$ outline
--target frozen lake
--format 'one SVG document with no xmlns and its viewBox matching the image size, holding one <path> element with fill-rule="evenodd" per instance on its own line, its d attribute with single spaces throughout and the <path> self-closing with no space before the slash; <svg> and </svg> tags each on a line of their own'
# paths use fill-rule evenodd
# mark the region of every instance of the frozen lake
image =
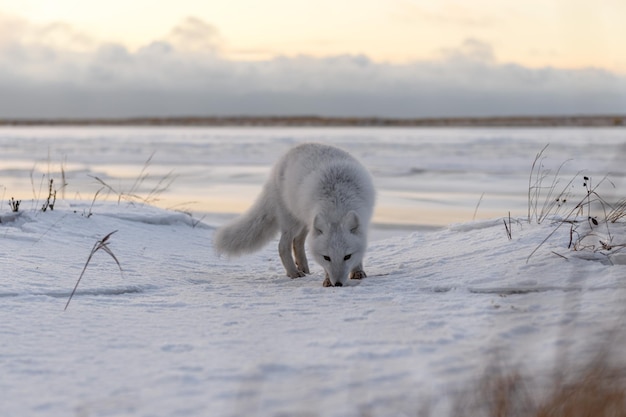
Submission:
<svg viewBox="0 0 626 417">
<path fill-rule="evenodd" d="M 140 195 L 159 207 L 184 210 L 204 217 L 210 224 L 214 215 L 241 213 L 252 203 L 275 160 L 292 145 L 306 141 L 324 142 L 342 147 L 356 155 L 372 171 L 378 191 L 378 202 L 374 220 L 378 228 L 409 228 L 439 226 L 460 222 L 505 216 L 510 211 L 513 216 L 526 214 L 529 173 L 535 156 L 545 145 L 550 144 L 544 155 L 546 168 L 556 170 L 560 164 L 568 160 L 561 170 L 562 177 L 570 178 L 579 171 L 598 179 L 609 173 L 614 182 L 626 176 L 626 166 L 621 163 L 626 152 L 626 129 L 620 128 L 468 129 L 340 128 L 186 128 L 37 127 L 37 128 L 0 128 L 0 195 L 4 201 L 10 198 L 39 201 L 47 197 L 47 178 L 53 178 L 60 197 L 91 201 L 99 190 L 97 199 L 112 198 L 113 192 Z M 107 189 L 95 176 L 107 184 Z"/>
</svg>

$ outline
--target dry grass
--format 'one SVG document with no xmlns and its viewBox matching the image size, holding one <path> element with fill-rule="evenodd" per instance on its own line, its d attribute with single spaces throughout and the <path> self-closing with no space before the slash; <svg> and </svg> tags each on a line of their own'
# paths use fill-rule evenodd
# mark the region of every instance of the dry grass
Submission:
<svg viewBox="0 0 626 417">
<path fill-rule="evenodd" d="M 626 217 L 626 199 L 621 199 L 613 206 L 607 216 L 607 221 L 614 223 L 623 218 Z"/>
<path fill-rule="evenodd" d="M 61 185 L 59 188 L 57 182 L 56 184 L 52 175 L 50 153 L 48 150 L 47 169 L 47 173 L 42 174 L 38 192 L 36 191 L 34 175 L 37 168 L 37 163 L 34 164 L 29 174 L 33 198 L 34 207 L 38 207 L 41 211 L 46 212 L 48 209 L 52 211 L 54 210 L 58 192 L 61 191 L 61 198 L 65 199 L 65 189 L 68 185 L 66 178 L 65 168 L 66 158 L 61 162 L 59 171 L 61 176 Z M 48 194 L 45 200 L 42 199 L 44 188 L 47 188 Z M 42 200 L 44 202 L 39 206 L 39 205 Z"/>
<path fill-rule="evenodd" d="M 19 207 L 21 203 L 21 200 L 15 200 L 12 196 L 11 199 L 9 201 L 9 205 L 11 209 L 12 212 L 16 213 L 19 211 Z"/>
<path fill-rule="evenodd" d="M 116 189 L 102 179 L 96 176 L 92 176 L 102 187 L 96 194 L 93 201 L 103 189 L 117 196 L 118 205 L 123 200 L 133 203 L 138 203 L 153 204 L 159 201 L 160 195 L 168 189 L 177 177 L 171 171 L 159 179 L 154 187 L 146 193 L 140 193 L 140 189 L 146 180 L 150 177 L 149 168 L 151 164 L 154 153 L 152 153 L 146 161 L 139 174 L 128 191 L 120 190 Z"/>
<path fill-rule="evenodd" d="M 581 417 L 588 416 L 607 417 L 626 416 L 626 387 L 625 378 L 626 374 L 623 369 L 607 363 L 605 359 L 601 358 L 590 363 L 574 381 L 556 383 L 552 393 L 539 406 L 533 416 L 540 417 Z"/>
<path fill-rule="evenodd" d="M 452 415 L 460 417 L 614 417 L 626 417 L 626 368 L 613 364 L 607 356 L 599 356 L 576 371 L 565 372 L 559 371 L 546 389 L 542 390 L 536 380 L 516 370 L 506 372 L 501 369 L 493 369 L 482 378 L 475 391 L 471 392 L 456 402 Z"/>
<path fill-rule="evenodd" d="M 575 250 L 589 249 L 582 243 L 585 238 L 593 234 L 601 226 L 611 241 L 611 232 L 607 220 L 608 210 L 611 206 L 598 194 L 597 189 L 606 182 L 610 182 L 606 176 L 592 187 L 590 182 L 590 178 L 585 175 L 584 180 L 585 194 L 574 207 L 566 211 L 560 218 L 553 229 L 546 237 L 531 253 L 528 257 L 526 262 L 564 225 L 570 226 L 570 239 L 568 247 Z M 598 205 L 602 211 L 604 215 L 602 219 L 598 221 L 597 216 L 592 216 L 591 211 L 593 205 Z M 582 232 L 579 232 L 581 225 L 588 225 L 588 229 Z M 551 214 L 557 215 L 556 211 Z"/>
<path fill-rule="evenodd" d="M 528 222 L 530 223 L 534 220 L 537 224 L 541 224 L 548 216 L 557 215 L 570 198 L 570 190 L 573 183 L 580 173 L 580 171 L 575 175 L 562 187 L 558 187 L 561 181 L 560 176 L 561 171 L 566 164 L 571 161 L 568 160 L 562 163 L 554 173 L 549 169 L 545 168 L 544 163 L 545 158 L 544 153 L 549 145 L 546 145 L 536 156 L 531 167 L 529 178 L 528 195 Z"/>
<path fill-rule="evenodd" d="M 626 247 L 626 242 L 614 242 L 611 225 L 626 217 L 626 198 L 612 204 L 600 195 L 599 188 L 607 185 L 616 187 L 605 175 L 599 182 L 592 184 L 592 178 L 588 175 L 581 175 L 582 170 L 575 174 L 566 183 L 564 187 L 559 187 L 559 176 L 563 167 L 567 162 L 562 163 L 554 173 L 544 167 L 546 145 L 536 156 L 531 168 L 528 191 L 528 223 L 535 221 L 538 225 L 549 218 L 555 226 L 542 242 L 528 255 L 527 262 L 562 226 L 567 225 L 569 229 L 569 239 L 568 248 L 577 251 L 601 252 L 605 254 Z M 574 198 L 573 193 L 574 185 L 578 183 L 580 179 L 585 190 L 582 197 Z"/>
<path fill-rule="evenodd" d="M 41 210 L 44 212 L 46 212 L 48 208 L 52 211 L 56 202 L 57 189 L 53 189 L 54 180 L 52 178 L 50 179 L 49 180 L 49 191 L 48 196 L 44 203 L 43 204 Z"/>
<path fill-rule="evenodd" d="M 123 277 L 123 271 L 120 263 L 108 245 L 110 237 L 117 232 L 117 230 L 108 234 L 104 237 L 96 242 L 93 247 L 85 263 L 81 273 L 71 293 L 65 306 L 64 310 L 68 310 L 67 309 L 87 268 L 93 256 L 100 250 L 104 251 L 111 256 L 116 263 Z"/>
</svg>

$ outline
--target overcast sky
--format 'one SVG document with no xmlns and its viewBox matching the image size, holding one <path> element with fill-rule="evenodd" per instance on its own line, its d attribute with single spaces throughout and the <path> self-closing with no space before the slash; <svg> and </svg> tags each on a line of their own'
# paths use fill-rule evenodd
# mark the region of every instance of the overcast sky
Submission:
<svg viewBox="0 0 626 417">
<path fill-rule="evenodd" d="M 510 1 L 332 0 L 233 0 L 216 2 L 191 0 L 86 2 L 81 0 L 0 0 L 0 117 L 104 117 L 202 115 L 299 115 L 408 117 L 626 113 L 626 3 L 622 0 Z"/>
</svg>

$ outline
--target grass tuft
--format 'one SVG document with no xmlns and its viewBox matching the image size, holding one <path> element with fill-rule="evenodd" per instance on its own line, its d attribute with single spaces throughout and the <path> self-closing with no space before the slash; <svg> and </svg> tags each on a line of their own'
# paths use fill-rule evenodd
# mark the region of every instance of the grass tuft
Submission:
<svg viewBox="0 0 626 417">
<path fill-rule="evenodd" d="M 41 211 L 46 212 L 48 208 L 52 211 L 53 211 L 56 201 L 57 190 L 53 189 L 53 185 L 54 181 L 51 177 L 51 179 L 49 179 L 49 192 L 46 201 L 43 203 Z"/>
<path fill-rule="evenodd" d="M 148 169 L 151 163 L 154 153 L 152 153 L 146 161 L 139 174 L 128 191 L 124 191 L 116 189 L 102 179 L 96 176 L 92 176 L 102 187 L 97 194 L 104 189 L 117 196 L 118 205 L 123 200 L 133 203 L 138 202 L 148 204 L 153 204 L 159 201 L 161 194 L 169 188 L 176 178 L 172 170 L 163 176 L 151 190 L 144 196 L 140 195 L 140 189 L 143 184 L 150 176 Z"/>
<path fill-rule="evenodd" d="M 569 191 L 575 179 L 581 173 L 580 171 L 569 180 L 563 187 L 557 188 L 561 181 L 559 177 L 563 168 L 570 160 L 563 162 L 554 173 L 549 169 L 545 168 L 543 163 L 545 159 L 544 153 L 549 145 L 546 145 L 535 157 L 531 169 L 529 177 L 528 196 L 528 210 L 527 219 L 530 224 L 534 220 L 537 224 L 541 224 L 547 217 L 558 214 L 560 209 L 564 207 L 570 197 Z M 549 183 L 545 184 L 548 179 Z"/>
<path fill-rule="evenodd" d="M 528 223 L 535 221 L 538 225 L 550 217 L 556 226 L 527 258 L 527 262 L 563 225 L 569 225 L 569 239 L 568 248 L 577 251 L 583 250 L 602 253 L 608 255 L 609 251 L 626 248 L 626 243 L 615 243 L 609 224 L 615 223 L 626 216 L 626 199 L 622 199 L 614 207 L 598 193 L 599 187 L 607 184 L 615 188 L 615 184 L 605 176 L 598 183 L 592 183 L 591 175 L 581 175 L 582 170 L 575 174 L 562 188 L 558 188 L 559 182 L 559 175 L 566 162 L 562 163 L 554 174 L 543 166 L 543 162 L 545 158 L 544 153 L 548 146 L 547 144 L 536 156 L 531 168 L 528 192 Z M 572 198 L 573 189 L 579 178 L 584 188 L 584 193 L 582 197 Z M 543 185 L 546 180 L 548 185 Z"/>
<path fill-rule="evenodd" d="M 548 386 L 541 388 L 543 384 L 517 370 L 505 370 L 495 367 L 485 374 L 475 388 L 460 397 L 455 403 L 452 415 L 460 417 L 620 417 L 626 417 L 626 369 L 613 363 L 606 356 L 601 356 L 590 361 L 577 370 L 558 370 L 554 377 L 543 383 Z"/>
<path fill-rule="evenodd" d="M 101 250 L 105 252 L 111 256 L 114 259 L 123 277 L 123 271 L 120 263 L 108 245 L 110 237 L 118 231 L 116 230 L 108 234 L 100 240 L 95 243 L 85 263 L 82 271 L 77 281 L 73 290 L 70 295 L 64 309 L 66 311 L 70 303 L 84 274 L 94 254 Z"/>
<path fill-rule="evenodd" d="M 21 200 L 16 200 L 12 197 L 9 201 L 9 205 L 10 207 L 12 212 L 16 213 L 19 211 L 20 203 L 21 205 Z"/>
</svg>

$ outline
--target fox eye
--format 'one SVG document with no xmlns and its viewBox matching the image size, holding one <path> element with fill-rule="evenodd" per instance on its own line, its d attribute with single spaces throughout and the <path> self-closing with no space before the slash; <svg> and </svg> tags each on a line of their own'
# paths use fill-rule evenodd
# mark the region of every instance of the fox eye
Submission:
<svg viewBox="0 0 626 417">
<path fill-rule="evenodd" d="M 350 259 L 351 258 L 351 254 L 347 254 L 349 255 L 344 256 L 344 261 L 346 261 Z"/>
<path fill-rule="evenodd" d="M 324 260 L 328 261 L 329 263 L 331 260 L 332 259 L 328 256 L 323 256 Z"/>
</svg>

